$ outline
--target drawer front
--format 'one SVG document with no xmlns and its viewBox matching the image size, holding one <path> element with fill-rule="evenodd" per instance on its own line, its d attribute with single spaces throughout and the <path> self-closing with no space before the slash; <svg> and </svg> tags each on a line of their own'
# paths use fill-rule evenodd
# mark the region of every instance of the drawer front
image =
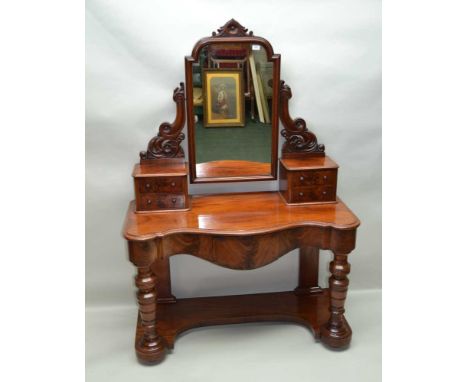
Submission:
<svg viewBox="0 0 468 382">
<path fill-rule="evenodd" d="M 155 210 L 172 209 L 176 209 L 185 208 L 185 196 L 178 194 L 164 194 L 147 193 L 139 195 L 139 210 L 148 211 Z"/>
<path fill-rule="evenodd" d="M 318 186 L 311 188 L 296 188 L 292 190 L 292 203 L 309 202 L 315 202 L 336 201 L 336 191 L 334 186 Z"/>
<path fill-rule="evenodd" d="M 186 178 L 178 177 L 155 177 L 153 178 L 142 178 L 138 179 L 139 189 L 140 193 L 183 193 L 183 180 Z"/>
<path fill-rule="evenodd" d="M 336 182 L 336 170 L 311 170 L 309 171 L 296 171 L 292 172 L 292 186 L 304 187 L 318 185 L 334 185 Z"/>
</svg>

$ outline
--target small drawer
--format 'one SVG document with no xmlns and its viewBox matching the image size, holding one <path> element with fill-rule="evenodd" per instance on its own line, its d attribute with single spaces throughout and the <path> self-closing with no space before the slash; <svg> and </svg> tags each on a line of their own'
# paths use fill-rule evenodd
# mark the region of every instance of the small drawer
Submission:
<svg viewBox="0 0 468 382">
<path fill-rule="evenodd" d="M 140 193 L 183 193 L 183 181 L 182 177 L 155 177 L 153 178 L 141 178 L 138 180 Z"/>
<path fill-rule="evenodd" d="M 291 202 L 295 203 L 306 202 L 312 202 L 335 201 L 336 197 L 335 192 L 335 188 L 332 186 L 318 186 L 320 187 L 308 188 L 296 188 L 292 190 L 292 198 Z"/>
<path fill-rule="evenodd" d="M 292 186 L 302 186 L 325 185 L 334 185 L 336 180 L 336 171 L 330 170 L 313 170 L 309 171 L 295 171 L 291 174 L 292 178 Z"/>
<path fill-rule="evenodd" d="M 185 196 L 176 194 L 163 194 L 148 193 L 144 194 L 141 194 L 139 200 L 139 210 L 152 211 L 150 210 L 173 209 L 185 208 Z"/>
</svg>

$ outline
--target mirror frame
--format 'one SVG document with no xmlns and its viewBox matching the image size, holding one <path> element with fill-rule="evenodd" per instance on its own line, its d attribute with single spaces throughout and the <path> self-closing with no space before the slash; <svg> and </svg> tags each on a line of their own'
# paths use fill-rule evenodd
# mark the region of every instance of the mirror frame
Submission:
<svg viewBox="0 0 468 382">
<path fill-rule="evenodd" d="M 280 82 L 280 54 L 275 54 L 271 45 L 267 40 L 261 37 L 254 36 L 253 33 L 233 19 L 213 33 L 211 37 L 205 37 L 198 41 L 193 48 L 191 56 L 185 56 L 186 99 L 188 142 L 189 155 L 190 183 L 236 182 L 249 181 L 268 181 L 277 179 L 278 157 L 279 124 Z M 267 175 L 245 175 L 232 173 L 232 175 L 211 177 L 198 177 L 196 173 L 195 130 L 193 99 L 193 64 L 198 62 L 199 56 L 202 49 L 206 46 L 220 43 L 238 43 L 257 44 L 264 47 L 268 60 L 273 63 L 273 70 L 272 87 L 273 91 L 272 98 L 271 124 L 272 128 L 271 167 L 271 172 Z"/>
</svg>

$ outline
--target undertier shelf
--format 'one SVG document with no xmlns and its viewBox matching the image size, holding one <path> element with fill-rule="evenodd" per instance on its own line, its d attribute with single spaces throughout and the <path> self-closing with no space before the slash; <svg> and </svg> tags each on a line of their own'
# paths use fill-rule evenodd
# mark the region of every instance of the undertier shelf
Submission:
<svg viewBox="0 0 468 382">
<path fill-rule="evenodd" d="M 180 299 L 173 303 L 159 303 L 157 307 L 157 331 L 164 338 L 167 347 L 172 349 L 177 335 L 192 328 L 215 325 L 270 321 L 293 322 L 303 325 L 311 329 L 316 339 L 320 339 L 320 326 L 326 323 L 329 317 L 329 289 L 322 289 L 322 292 L 308 295 L 297 295 L 293 292 L 282 292 L 229 296 L 190 298 Z M 136 337 L 137 342 L 143 334 L 140 320 L 138 318 Z"/>
</svg>

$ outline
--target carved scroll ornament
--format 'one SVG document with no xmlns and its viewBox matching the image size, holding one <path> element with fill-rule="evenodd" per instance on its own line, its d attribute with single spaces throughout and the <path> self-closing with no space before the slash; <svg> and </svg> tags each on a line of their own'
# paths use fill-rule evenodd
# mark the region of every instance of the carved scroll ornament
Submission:
<svg viewBox="0 0 468 382">
<path fill-rule="evenodd" d="M 283 156 L 290 154 L 308 154 L 317 156 L 321 156 L 325 155 L 325 146 L 322 144 L 318 144 L 315 134 L 308 130 L 304 119 L 300 118 L 292 119 L 289 113 L 288 103 L 292 95 L 291 88 L 282 81 L 280 83 L 280 118 L 284 127 L 281 131 L 281 135 L 286 139 L 282 147 L 282 152 Z"/>
<path fill-rule="evenodd" d="M 223 26 L 216 30 L 218 33 L 212 31 L 212 37 L 236 37 L 249 36 L 253 36 L 253 31 L 248 32 L 248 28 L 246 28 L 240 24 L 240 23 L 233 19 L 231 19 Z"/>
<path fill-rule="evenodd" d="M 147 151 L 140 151 L 140 158 L 141 161 L 165 158 L 184 158 L 184 151 L 180 144 L 185 138 L 185 136 L 182 132 L 185 122 L 185 93 L 184 84 L 180 82 L 180 86 L 173 90 L 173 99 L 176 104 L 176 117 L 173 123 L 164 122 L 159 126 L 159 130 L 157 136 L 153 137 L 148 144 Z"/>
</svg>

